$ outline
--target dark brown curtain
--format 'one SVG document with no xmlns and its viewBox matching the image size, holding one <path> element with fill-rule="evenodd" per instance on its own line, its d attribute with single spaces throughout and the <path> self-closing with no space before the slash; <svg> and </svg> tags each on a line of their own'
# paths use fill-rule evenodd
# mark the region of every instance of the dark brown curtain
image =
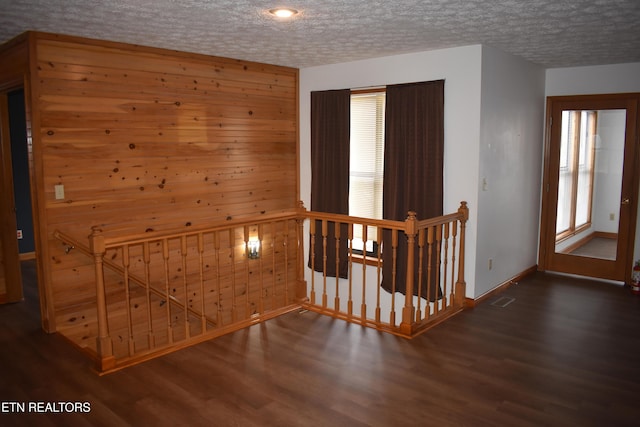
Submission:
<svg viewBox="0 0 640 427">
<path fill-rule="evenodd" d="M 311 195 L 311 209 L 315 211 L 340 214 L 348 214 L 349 204 L 348 200 L 350 157 L 350 90 L 342 90 L 311 92 L 311 160 L 312 164 Z M 338 255 L 340 260 L 339 271 L 336 271 L 336 253 L 335 224 L 330 223 L 328 228 L 327 249 L 327 265 L 325 275 L 332 277 L 348 277 L 347 226 L 341 227 Z M 315 254 L 314 270 L 323 272 L 323 248 L 320 221 L 316 221 L 316 242 L 312 249 Z M 311 250 L 308 264 L 311 268 Z"/>
<path fill-rule="evenodd" d="M 387 86 L 386 96 L 385 149 L 383 196 L 383 218 L 393 220 L 405 220 L 409 211 L 415 211 L 419 220 L 443 215 L 444 105 L 444 80 L 427 82 Z M 405 234 L 401 233 L 397 252 L 396 285 L 395 291 L 405 294 L 406 286 L 407 240 Z M 383 238 L 383 288 L 392 292 L 392 263 L 391 236 L 389 232 Z M 418 252 L 416 244 L 416 252 L 414 295 L 418 293 L 418 285 L 422 288 L 421 296 L 427 298 L 427 267 L 428 257 L 425 252 L 422 283 L 418 284 Z M 436 271 L 434 267 L 428 298 L 432 301 L 441 298 L 441 289 L 434 283 Z"/>
</svg>

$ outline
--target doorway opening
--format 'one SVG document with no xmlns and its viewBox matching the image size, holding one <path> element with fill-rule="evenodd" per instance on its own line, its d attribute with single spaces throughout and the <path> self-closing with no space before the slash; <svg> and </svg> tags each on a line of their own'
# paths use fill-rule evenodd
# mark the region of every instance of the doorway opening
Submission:
<svg viewBox="0 0 640 427">
<path fill-rule="evenodd" d="M 540 241 L 539 269 L 619 281 L 629 281 L 632 267 L 637 211 L 638 181 L 635 143 L 638 133 L 638 108 L 640 94 L 613 94 L 609 95 L 594 95 L 551 97 L 547 99 L 547 126 L 545 146 L 545 162 Z"/>
<path fill-rule="evenodd" d="M 9 128 L 11 144 L 12 169 L 17 236 L 20 256 L 21 260 L 35 259 L 35 243 L 32 211 L 29 163 L 29 149 L 27 137 L 24 90 L 20 89 L 7 93 L 9 120 Z"/>
<path fill-rule="evenodd" d="M 36 256 L 31 185 L 30 158 L 30 149 L 27 131 L 25 96 L 24 90 L 20 88 L 0 94 L 2 103 L 2 138 L 3 160 L 2 164 L 3 188 L 3 207 L 2 212 L 4 227 L 2 228 L 3 254 L 4 297 L 2 302 L 16 302 L 24 299 L 25 294 L 38 297 L 36 274 Z M 28 278 L 29 289 L 22 289 L 26 283 L 24 275 Z"/>
</svg>

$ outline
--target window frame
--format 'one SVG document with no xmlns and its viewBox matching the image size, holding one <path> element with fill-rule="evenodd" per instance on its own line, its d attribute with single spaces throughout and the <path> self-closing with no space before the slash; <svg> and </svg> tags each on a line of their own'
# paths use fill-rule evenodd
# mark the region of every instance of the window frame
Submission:
<svg viewBox="0 0 640 427">
<path fill-rule="evenodd" d="M 361 247 L 356 248 L 352 247 L 353 239 L 349 240 L 349 246 L 354 262 L 360 262 L 370 264 L 380 261 L 378 259 L 382 255 L 379 247 L 380 243 L 374 238 L 367 238 L 367 241 L 363 243 Z M 351 89 L 351 101 L 353 101 L 354 96 L 373 95 L 384 93 L 386 98 L 386 87 L 375 87 L 377 88 L 355 89 Z M 382 134 L 382 160 L 383 168 L 381 172 L 382 176 L 382 180 L 384 180 L 384 124 L 387 112 L 383 110 L 381 119 L 383 127 Z M 376 227 L 368 227 L 367 236 L 377 236 L 377 232 Z M 349 216 L 363 217 L 363 215 L 355 214 L 351 212 L 351 202 L 349 205 Z M 381 184 L 379 198 L 380 208 L 382 205 L 382 197 L 383 187 Z M 371 242 L 372 249 L 369 251 L 364 247 L 367 242 Z M 380 212 L 380 218 L 376 219 L 382 219 L 382 212 Z M 350 143 L 351 149 L 353 149 L 353 144 Z M 350 180 L 351 178 L 351 166 L 350 168 Z M 350 186 L 350 196 L 351 194 L 351 184 Z M 350 142 L 352 138 L 350 134 Z"/>
<path fill-rule="evenodd" d="M 568 150 L 569 159 L 567 159 L 571 185 L 570 186 L 569 224 L 566 229 L 559 231 L 556 230 L 556 243 L 560 242 L 580 233 L 585 230 L 591 228 L 593 194 L 594 188 L 595 166 L 595 140 L 597 129 L 598 113 L 594 110 L 563 110 L 573 115 L 570 134 L 568 137 L 573 141 Z M 580 174 L 580 158 L 582 123 L 582 113 L 586 113 L 587 125 L 585 138 L 588 145 L 588 175 L 589 188 L 587 204 L 587 217 L 585 222 L 578 225 L 576 225 L 578 198 L 578 190 Z M 561 185 L 562 165 L 559 168 L 559 175 L 558 188 Z"/>
</svg>

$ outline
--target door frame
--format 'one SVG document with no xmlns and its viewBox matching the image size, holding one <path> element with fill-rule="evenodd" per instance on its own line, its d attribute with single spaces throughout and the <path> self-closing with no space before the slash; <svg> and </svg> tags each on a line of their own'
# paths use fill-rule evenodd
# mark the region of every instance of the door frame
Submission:
<svg viewBox="0 0 640 427">
<path fill-rule="evenodd" d="M 0 196 L 3 201 L 0 216 L 0 238 L 3 242 L 0 246 L 2 262 L 4 267 L 4 277 L 6 293 L 0 296 L 1 303 L 18 302 L 23 299 L 23 292 L 18 243 L 16 233 L 17 228 L 12 163 L 10 133 L 9 124 L 8 93 L 0 90 Z"/>
<path fill-rule="evenodd" d="M 546 113 L 542 202 L 538 270 L 561 272 L 630 283 L 633 263 L 637 218 L 638 196 L 638 174 L 640 162 L 638 156 L 640 152 L 637 148 L 640 131 L 639 109 L 640 105 L 640 93 L 623 93 L 617 94 L 554 96 L 547 98 Z M 620 205 L 617 261 L 612 261 L 555 253 L 555 231 L 556 227 L 558 168 L 559 155 L 551 151 L 553 138 L 558 135 L 561 119 L 560 115 L 563 108 L 568 109 L 627 109 L 627 115 L 621 196 L 621 200 L 629 199 L 629 203 Z"/>
</svg>

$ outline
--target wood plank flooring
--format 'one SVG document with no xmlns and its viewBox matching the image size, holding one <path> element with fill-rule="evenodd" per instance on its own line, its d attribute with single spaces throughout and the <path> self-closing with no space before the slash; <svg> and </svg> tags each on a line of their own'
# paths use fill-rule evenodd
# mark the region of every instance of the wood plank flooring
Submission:
<svg viewBox="0 0 640 427">
<path fill-rule="evenodd" d="M 617 285 L 539 273 L 462 313 L 411 341 L 307 312 L 291 314 L 100 378 L 91 369 L 91 363 L 61 337 L 40 331 L 36 293 L 27 290 L 25 302 L 0 306 L 0 406 L 5 411 L 9 402 L 89 402 L 90 412 L 60 413 L 0 412 L 0 425 L 199 426 L 636 426 L 640 420 L 640 297 Z"/>
</svg>

